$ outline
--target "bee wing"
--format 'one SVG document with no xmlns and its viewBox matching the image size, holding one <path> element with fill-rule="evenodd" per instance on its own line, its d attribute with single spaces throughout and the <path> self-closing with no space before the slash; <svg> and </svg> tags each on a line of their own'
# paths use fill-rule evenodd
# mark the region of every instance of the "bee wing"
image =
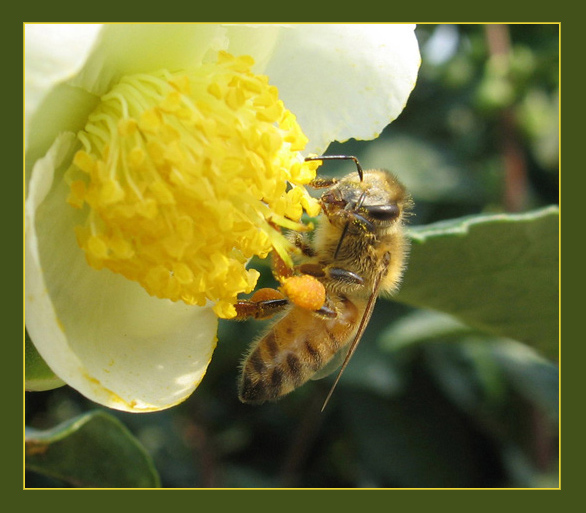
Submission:
<svg viewBox="0 0 586 513">
<path fill-rule="evenodd" d="M 347 366 L 359 343 L 371 317 L 378 295 L 383 276 L 385 275 L 390 259 L 390 254 L 386 253 L 383 259 L 386 265 L 376 278 L 372 293 L 369 298 L 357 331 L 352 342 L 349 346 L 347 353 L 336 378 L 325 400 L 321 410 L 323 412 L 337 385 L 340 379 L 342 374 Z M 339 354 L 344 354 L 344 351 L 339 351 L 334 358 L 335 360 Z"/>
<path fill-rule="evenodd" d="M 325 366 L 321 369 L 316 372 L 311 378 L 311 380 L 319 380 L 324 378 L 328 376 L 337 370 L 343 363 L 350 348 L 350 345 L 347 345 L 339 350 Z"/>
</svg>

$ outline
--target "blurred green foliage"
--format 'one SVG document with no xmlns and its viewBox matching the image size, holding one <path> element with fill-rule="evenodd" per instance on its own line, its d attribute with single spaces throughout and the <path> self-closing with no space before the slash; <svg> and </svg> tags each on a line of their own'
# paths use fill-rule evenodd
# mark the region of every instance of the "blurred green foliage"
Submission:
<svg viewBox="0 0 586 513">
<path fill-rule="evenodd" d="M 319 411 L 333 378 L 311 382 L 279 402 L 254 408 L 239 403 L 235 392 L 241 354 L 267 323 L 221 323 L 218 347 L 202 385 L 188 401 L 165 412 L 140 415 L 111 412 L 133 433 L 153 459 L 163 487 L 374 487 L 557 487 L 559 383 L 557 362 L 523 343 L 472 327 L 448 315 L 381 299 L 366 334 L 324 413 Z M 363 166 L 388 168 L 399 175 L 414 196 L 416 206 L 413 227 L 471 215 L 530 211 L 559 203 L 559 28 L 557 24 L 513 25 L 421 25 L 416 29 L 423 57 L 418 83 L 403 114 L 375 141 L 333 144 L 327 153 L 357 155 Z M 26 397 L 26 424 L 44 430 L 96 407 L 67 386 L 52 391 L 29 393 Z M 27 471 L 26 487 L 69 487 L 75 482 Z M 349 168 L 332 164 L 320 171 L 332 175 Z M 258 263 L 267 284 L 272 280 L 265 262 Z"/>
</svg>

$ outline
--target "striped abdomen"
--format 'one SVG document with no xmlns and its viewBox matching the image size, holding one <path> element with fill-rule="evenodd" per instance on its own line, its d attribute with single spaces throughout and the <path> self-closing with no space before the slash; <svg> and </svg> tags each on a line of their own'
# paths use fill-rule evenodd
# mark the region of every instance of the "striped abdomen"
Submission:
<svg viewBox="0 0 586 513">
<path fill-rule="evenodd" d="M 259 403 L 277 399 L 302 385 L 329 362 L 339 349 L 349 343 L 358 323 L 360 313 L 354 304 L 346 300 L 341 303 L 342 307 L 336 319 L 326 319 L 299 307 L 295 307 L 284 317 L 275 324 L 268 333 L 252 346 L 251 350 L 243 364 L 239 388 L 239 396 L 241 401 L 249 403 Z"/>
</svg>

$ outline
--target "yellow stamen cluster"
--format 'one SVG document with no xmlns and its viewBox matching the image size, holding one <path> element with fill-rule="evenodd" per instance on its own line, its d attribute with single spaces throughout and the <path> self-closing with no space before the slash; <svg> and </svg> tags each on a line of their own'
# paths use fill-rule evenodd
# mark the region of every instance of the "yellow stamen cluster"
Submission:
<svg viewBox="0 0 586 513">
<path fill-rule="evenodd" d="M 97 269 L 107 268 L 141 284 L 151 295 L 203 306 L 210 299 L 218 316 L 232 318 L 237 294 L 252 292 L 258 277 L 257 271 L 245 269 L 246 262 L 255 254 L 263 258 L 274 248 L 286 260 L 288 244 L 278 227 L 300 229 L 303 210 L 314 216 L 320 208 L 302 186 L 314 178 L 317 162 L 304 163 L 299 154 L 307 142 L 294 117 L 278 98 L 278 90 L 264 77 L 251 73 L 252 59 L 220 53 L 218 61 L 179 73 L 162 72 L 125 77 L 104 96 L 79 137 L 83 147 L 76 155 L 67 176 L 70 187 L 69 204 L 88 211 L 87 222 L 77 230 L 78 243 L 86 253 L 89 264 Z"/>
</svg>

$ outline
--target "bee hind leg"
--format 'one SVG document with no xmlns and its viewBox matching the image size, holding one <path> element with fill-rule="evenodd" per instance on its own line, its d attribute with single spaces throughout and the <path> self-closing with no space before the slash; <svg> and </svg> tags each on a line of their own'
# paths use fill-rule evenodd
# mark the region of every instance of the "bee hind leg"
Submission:
<svg viewBox="0 0 586 513">
<path fill-rule="evenodd" d="M 269 288 L 265 288 L 257 290 L 250 299 L 244 300 L 238 300 L 235 306 L 237 314 L 234 320 L 245 320 L 250 318 L 259 319 L 267 319 L 280 312 L 289 304 L 289 300 L 278 290 Z"/>
</svg>

